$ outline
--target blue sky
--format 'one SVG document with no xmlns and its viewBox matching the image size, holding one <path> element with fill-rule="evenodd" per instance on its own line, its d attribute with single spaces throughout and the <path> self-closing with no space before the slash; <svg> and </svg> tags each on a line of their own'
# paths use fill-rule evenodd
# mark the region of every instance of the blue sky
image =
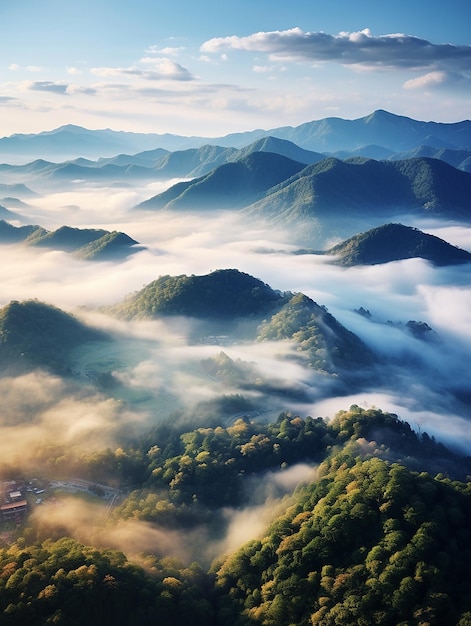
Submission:
<svg viewBox="0 0 471 626">
<path fill-rule="evenodd" d="M 95 128 L 193 135 L 216 136 L 237 131 L 293 125 L 330 116 L 358 118 L 380 108 L 419 119 L 451 122 L 471 118 L 471 0 L 397 0 L 393 3 L 380 0 L 304 0 L 298 1 L 252 0 L 224 3 L 219 1 L 85 0 L 78 2 L 51 0 L 1 0 L 0 83 L 1 136 L 24 132 L 38 132 L 69 123 Z"/>
</svg>

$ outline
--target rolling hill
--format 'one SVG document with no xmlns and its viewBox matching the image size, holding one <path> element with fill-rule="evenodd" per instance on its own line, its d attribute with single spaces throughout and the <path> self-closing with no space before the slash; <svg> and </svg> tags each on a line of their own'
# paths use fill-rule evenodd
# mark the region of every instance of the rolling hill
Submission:
<svg viewBox="0 0 471 626">
<path fill-rule="evenodd" d="M 375 356 L 361 340 L 337 321 L 324 307 L 320 306 L 303 294 L 281 294 L 254 277 L 234 269 L 220 270 L 201 276 L 164 276 L 151 283 L 122 303 L 107 310 L 114 315 L 126 319 L 151 319 L 168 316 L 186 316 L 203 320 L 225 322 L 224 331 L 227 336 L 236 338 L 238 331 L 237 323 L 244 319 L 251 320 L 255 323 L 246 327 L 247 339 L 259 341 L 290 341 L 296 345 L 299 358 L 310 367 L 326 374 L 338 374 L 342 372 L 345 378 L 353 378 L 359 369 L 371 366 L 376 362 Z"/>
<path fill-rule="evenodd" d="M 44 229 L 37 230 L 24 240 L 24 243 L 32 246 L 43 247 L 70 252 L 102 237 L 108 232 L 102 229 L 81 229 L 68 226 L 63 226 L 54 231 L 48 231 Z"/>
<path fill-rule="evenodd" d="M 199 318 L 232 320 L 246 316 L 262 316 L 283 300 L 281 295 L 263 282 L 249 275 L 234 269 L 215 270 L 206 276 L 163 276 L 149 284 L 119 305 L 112 308 L 113 314 L 128 319 L 146 319 L 168 315 L 180 315 Z"/>
<path fill-rule="evenodd" d="M 90 260 L 119 260 L 143 248 L 143 246 L 137 246 L 138 242 L 131 238 L 127 234 L 115 231 L 111 232 L 101 229 L 83 229 L 63 226 L 54 231 L 49 231 L 37 225 L 28 225 L 16 227 L 4 220 L 0 220 L 0 243 L 9 244 L 21 243 L 35 247 L 42 247 L 72 253 L 79 258 Z"/>
<path fill-rule="evenodd" d="M 126 234 L 121 232 L 114 231 L 107 232 L 102 236 L 82 246 L 73 252 L 76 257 L 88 260 L 103 261 L 119 260 L 144 248 L 141 246 L 136 246 L 137 242 Z"/>
<path fill-rule="evenodd" d="M 307 358 L 309 367 L 332 374 L 336 374 L 340 372 L 353 374 L 363 367 L 371 366 L 376 360 L 372 352 L 355 334 L 348 330 L 333 317 L 324 307 L 320 306 L 302 293 L 298 293 L 290 298 L 286 304 L 268 320 L 259 327 L 258 341 L 289 339 L 297 344 L 299 352 Z"/>
<path fill-rule="evenodd" d="M 216 586 L 225 610 L 225 623 L 282 626 L 289 624 L 320 626 L 336 626 L 420 624 L 465 626 L 469 619 L 471 606 L 468 581 L 471 574 L 469 555 L 471 500 L 468 484 L 447 479 L 443 474 L 434 477 L 426 472 L 413 472 L 401 462 L 389 462 L 377 449 L 368 455 L 361 447 L 382 448 L 357 422 L 350 441 L 338 455 L 321 464 L 317 478 L 305 486 L 299 486 L 295 495 L 265 533 L 243 546 L 223 562 L 217 572 Z M 395 419 L 390 414 L 383 423 L 397 444 L 401 438 L 412 443 L 414 438 L 405 424 L 390 428 L 385 425 Z M 359 409 L 353 405 L 350 411 L 338 414 L 334 420 L 335 427 L 352 432 L 350 419 Z M 385 433 L 371 410 L 368 415 L 376 424 L 376 431 L 381 438 Z M 420 447 L 418 441 L 413 448 L 415 455 Z"/>
<path fill-rule="evenodd" d="M 70 350 L 86 342 L 104 340 L 106 335 L 81 323 L 77 318 L 53 306 L 34 300 L 20 302 L 14 301 L 0 309 L 0 372 L 4 374 L 13 375 L 39 368 L 62 374 L 67 373 L 68 363 L 68 357 Z"/>
<path fill-rule="evenodd" d="M 471 261 L 471 253 L 454 246 L 439 238 L 422 232 L 416 228 L 391 223 L 383 225 L 357 235 L 328 249 L 324 254 L 336 256 L 334 263 L 345 266 L 371 265 L 411 258 L 423 258 L 438 266 L 456 264 Z"/>
</svg>

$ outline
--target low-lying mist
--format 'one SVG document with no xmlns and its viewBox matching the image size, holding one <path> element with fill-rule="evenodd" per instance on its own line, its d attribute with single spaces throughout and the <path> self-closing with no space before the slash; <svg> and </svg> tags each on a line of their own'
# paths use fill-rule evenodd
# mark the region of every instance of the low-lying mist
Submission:
<svg viewBox="0 0 471 626">
<path fill-rule="evenodd" d="M 236 213 L 176 214 L 134 210 L 135 204 L 165 189 L 162 183 L 139 188 L 79 186 L 30 199 L 18 211 L 18 224 L 38 224 L 50 230 L 63 226 L 124 231 L 146 248 L 119 262 L 80 261 L 69 253 L 19 244 L 2 246 L 3 262 L 0 267 L 1 303 L 36 298 L 78 315 L 84 322 L 111 332 L 112 342 L 83 347 L 71 356 L 72 374 L 66 379 L 40 371 L 19 377 L 0 379 L 2 406 L 0 421 L 0 452 L 2 463 L 34 468 L 37 458 L 44 462 L 45 455 L 36 451 L 52 443 L 79 450 L 114 449 L 178 413 L 195 418 L 194 408 L 203 403 L 205 410 L 199 412 L 197 426 L 213 425 L 220 417 L 210 403 L 222 397 L 244 396 L 248 403 L 246 411 L 262 420 L 270 420 L 283 411 L 296 411 L 304 416 L 329 417 L 352 404 L 375 406 L 398 414 L 418 430 L 426 431 L 469 454 L 471 449 L 469 356 L 471 347 L 471 284 L 468 265 L 437 268 L 420 258 L 349 270 L 332 264 L 327 257 L 294 253 L 298 247 L 286 232 L 267 229 L 264 225 L 242 223 Z M 194 341 L 195 320 L 183 319 L 124 322 L 99 309 L 117 303 L 162 275 L 198 275 L 225 268 L 234 268 L 258 278 L 280 292 L 303 292 L 355 333 L 378 355 L 380 364 L 368 374 L 366 385 L 338 398 L 325 375 L 308 367 L 295 345 L 287 342 L 253 342 L 215 337 L 199 343 Z M 191 545 L 211 543 L 206 530 L 173 534 L 146 523 L 129 520 L 100 536 L 103 510 L 85 508 L 75 502 L 37 513 L 39 522 L 66 528 L 80 539 L 100 542 L 135 553 L 164 549 L 178 557 L 195 555 Z M 207 560 L 253 536 L 271 519 L 275 500 L 270 500 L 278 476 L 266 476 L 264 496 L 242 511 L 226 510 L 227 533 L 207 549 Z M 223 354 L 237 363 L 246 364 L 253 378 L 248 385 L 213 376 L 204 368 L 204 361 Z M 423 229 L 471 251 L 471 228 L 430 222 Z M 410 321 L 423 322 L 431 328 L 423 338 L 412 334 L 406 324 Z M 313 468 L 301 467 L 295 480 L 309 476 Z M 237 415 L 236 409 L 222 418 L 228 421 Z M 94 520 L 84 536 L 85 519 Z M 44 468 L 54 475 L 55 467 Z"/>
</svg>

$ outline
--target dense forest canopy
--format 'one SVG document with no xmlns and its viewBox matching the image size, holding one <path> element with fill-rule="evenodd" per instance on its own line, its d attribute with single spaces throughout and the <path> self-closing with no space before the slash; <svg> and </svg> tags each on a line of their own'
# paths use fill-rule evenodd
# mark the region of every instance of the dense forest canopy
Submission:
<svg viewBox="0 0 471 626">
<path fill-rule="evenodd" d="M 394 414 L 354 406 L 329 420 L 283 414 L 273 423 L 262 424 L 242 418 L 225 427 L 187 429 L 179 420 L 156 427 L 131 447 L 69 458 L 69 473 L 79 471 L 95 482 L 114 475 L 124 489 L 123 502 L 101 524 L 101 548 L 93 548 L 63 536 L 66 527 L 55 526 L 51 519 L 32 516 L 15 542 L 0 551 L 0 605 L 5 623 L 43 624 L 102 623 L 128 624 L 139 623 L 254 625 L 412 624 L 467 625 L 471 612 L 470 593 L 471 493 L 467 479 L 471 473 L 471 459 L 458 455 L 425 434 L 415 432 Z M 315 476 L 301 480 L 297 489 L 259 492 L 259 497 L 280 502 L 274 521 L 259 535 L 233 552 L 218 554 L 212 565 L 203 557 L 208 545 L 200 545 L 201 565 L 168 558 L 161 544 L 158 553 L 141 555 L 139 564 L 131 564 L 121 552 L 104 547 L 115 526 L 127 522 L 151 524 L 170 533 L 180 529 L 182 538 L 205 525 L 213 535 L 223 537 L 227 507 L 244 508 L 255 483 L 264 483 L 268 471 L 284 474 L 301 463 L 316 469 Z"/>
</svg>

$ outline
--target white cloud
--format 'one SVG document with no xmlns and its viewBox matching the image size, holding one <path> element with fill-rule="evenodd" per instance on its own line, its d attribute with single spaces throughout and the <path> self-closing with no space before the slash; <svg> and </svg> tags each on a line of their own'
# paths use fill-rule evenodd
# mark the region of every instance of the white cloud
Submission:
<svg viewBox="0 0 471 626">
<path fill-rule="evenodd" d="M 448 44 L 435 44 L 423 39 L 400 33 L 375 36 L 367 29 L 355 32 L 341 32 L 335 36 L 322 32 L 306 32 L 297 27 L 283 31 L 259 32 L 243 37 L 234 36 L 210 39 L 203 43 L 200 50 L 205 53 L 222 53 L 230 49 L 266 53 L 274 60 L 315 61 L 335 62 L 345 65 L 358 65 L 367 67 L 401 69 L 437 68 L 468 72 L 471 61 L 471 46 L 459 46 Z"/>
<path fill-rule="evenodd" d="M 172 56 L 176 55 L 185 50 L 185 47 L 181 46 L 177 47 L 173 47 L 169 46 L 161 48 L 157 46 L 150 46 L 146 51 L 146 53 L 151 55 L 156 54 L 160 54 Z"/>
<path fill-rule="evenodd" d="M 458 85 L 464 82 L 471 84 L 471 73 L 468 75 L 461 73 L 441 71 L 433 71 L 426 74 L 410 80 L 406 81 L 403 86 L 406 89 L 430 89 L 450 86 L 451 85 Z"/>
<path fill-rule="evenodd" d="M 142 69 L 137 66 L 132 66 L 124 68 L 118 67 L 95 67 L 91 69 L 91 73 L 97 76 L 108 78 L 109 77 L 130 77 L 141 78 L 147 80 L 159 80 L 188 81 L 193 80 L 192 74 L 185 68 L 176 62 L 166 58 L 147 57 L 140 60 L 148 66 L 152 64 L 151 68 Z"/>
</svg>

